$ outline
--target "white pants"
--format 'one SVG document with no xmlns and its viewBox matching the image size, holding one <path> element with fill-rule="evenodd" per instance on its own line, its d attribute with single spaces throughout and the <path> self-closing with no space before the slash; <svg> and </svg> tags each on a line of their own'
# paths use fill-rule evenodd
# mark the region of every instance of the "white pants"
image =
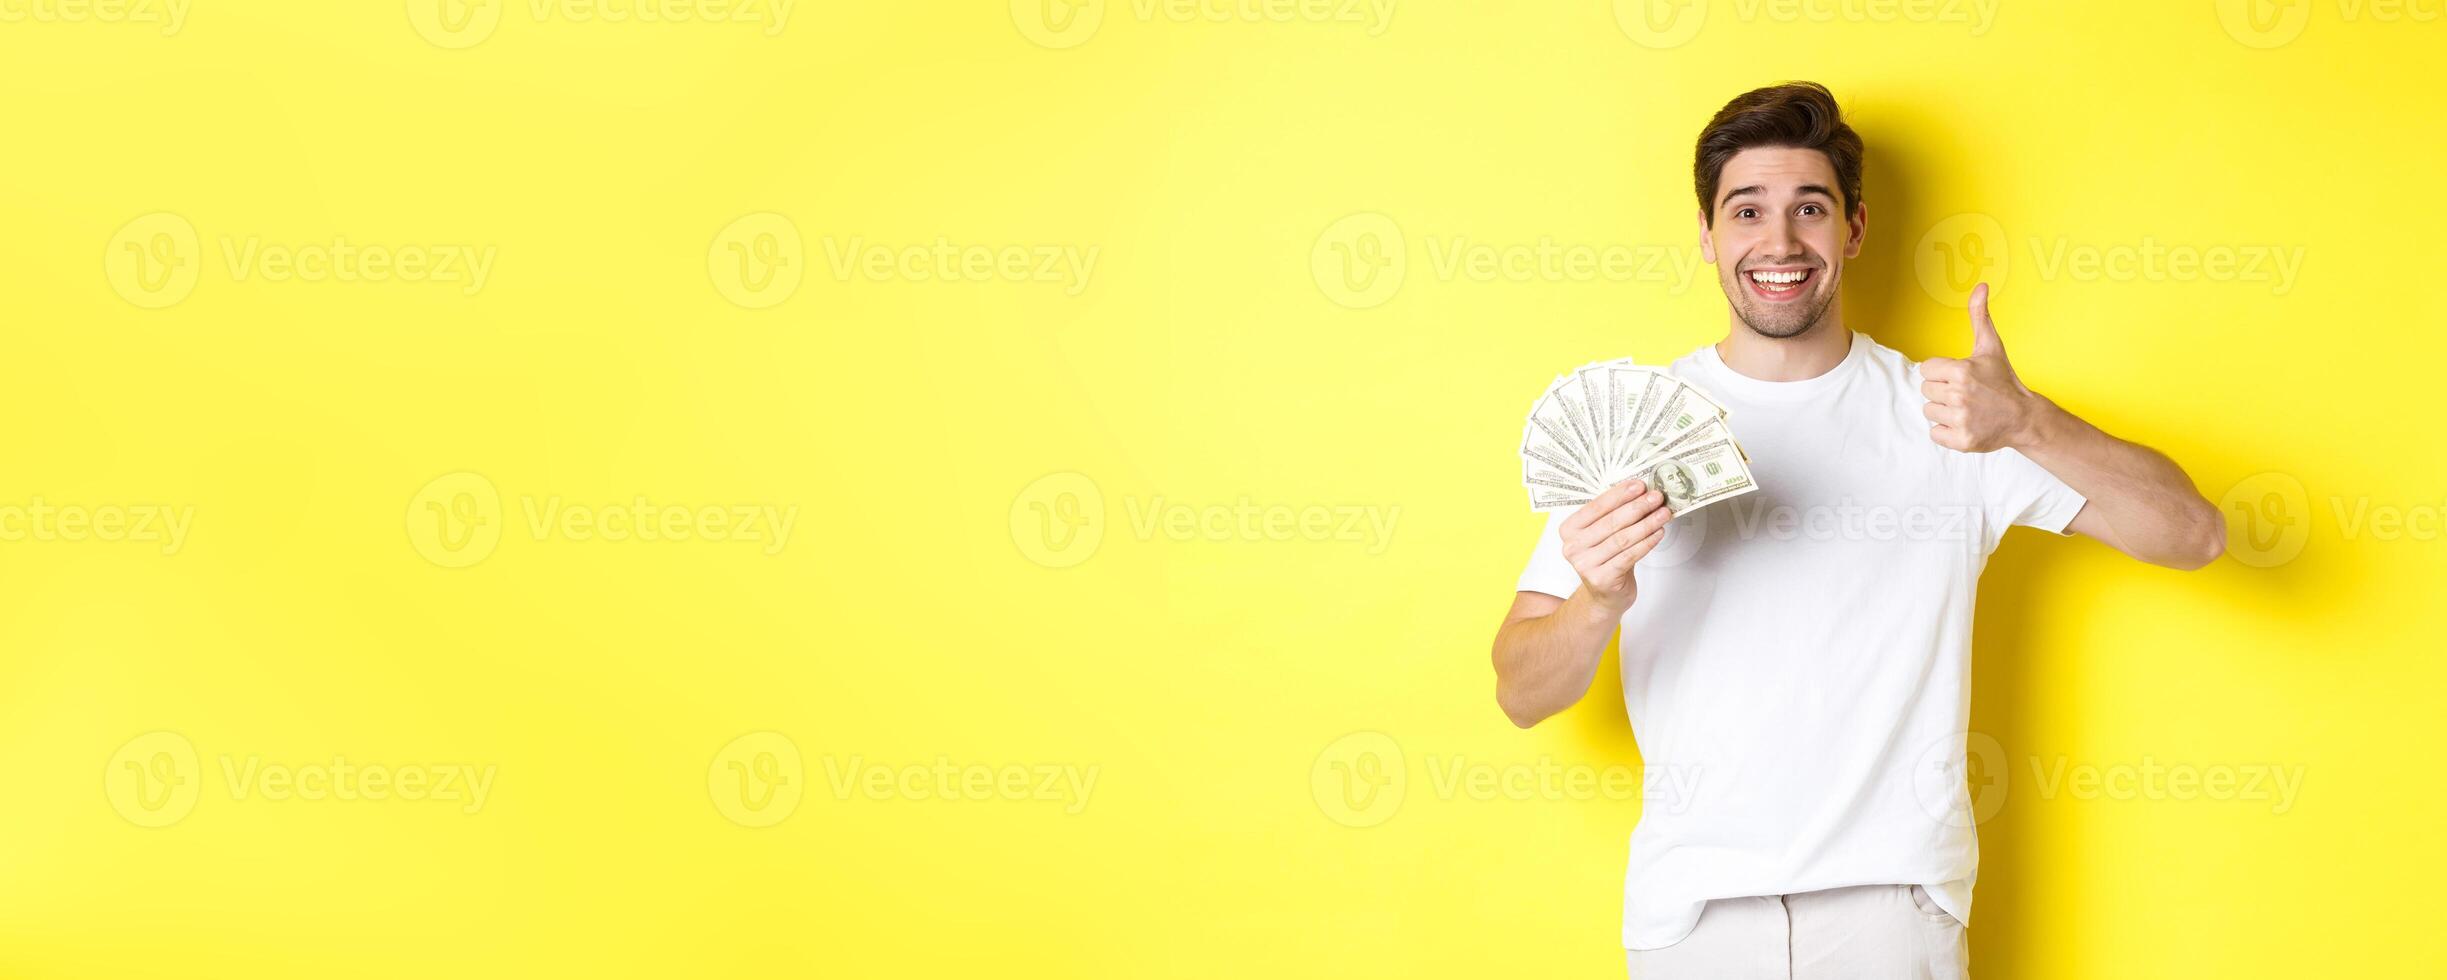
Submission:
<svg viewBox="0 0 2447 980">
<path fill-rule="evenodd" d="M 1724 899 L 1708 902 L 1694 930 L 1680 942 L 1660 949 L 1628 951 L 1630 980 L 1830 980 L 1841 977 L 1865 980 L 1961 980 L 1969 975 L 1965 928 L 1916 885 L 1872 885 L 1787 895 Z"/>
</svg>

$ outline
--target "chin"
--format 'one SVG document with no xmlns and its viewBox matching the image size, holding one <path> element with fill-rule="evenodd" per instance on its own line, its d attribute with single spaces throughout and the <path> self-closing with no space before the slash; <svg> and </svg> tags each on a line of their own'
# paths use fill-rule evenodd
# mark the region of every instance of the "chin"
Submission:
<svg viewBox="0 0 2447 980">
<path fill-rule="evenodd" d="M 1780 340 L 1797 338 L 1810 333 L 1823 322 L 1833 304 L 1831 295 L 1811 305 L 1806 312 L 1791 306 L 1764 312 L 1746 296 L 1734 303 L 1734 310 L 1744 325 L 1754 333 L 1765 338 Z M 1740 290 L 1740 285 L 1731 285 L 1731 290 Z"/>
<path fill-rule="evenodd" d="M 1807 333 L 1816 325 L 1817 320 L 1813 319 L 1805 322 L 1795 323 L 1769 322 L 1763 323 L 1746 315 L 1741 318 L 1745 325 L 1755 333 L 1771 339 L 1791 339 Z"/>
</svg>

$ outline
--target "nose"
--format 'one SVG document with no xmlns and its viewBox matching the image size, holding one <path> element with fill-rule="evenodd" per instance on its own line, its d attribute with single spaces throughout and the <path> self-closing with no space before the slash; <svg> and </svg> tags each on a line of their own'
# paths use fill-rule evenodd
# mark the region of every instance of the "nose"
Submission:
<svg viewBox="0 0 2447 980">
<path fill-rule="evenodd" d="M 1776 260 L 1797 260 L 1805 253 L 1795 223 L 1789 215 L 1781 215 L 1773 219 L 1762 244 Z"/>
</svg>

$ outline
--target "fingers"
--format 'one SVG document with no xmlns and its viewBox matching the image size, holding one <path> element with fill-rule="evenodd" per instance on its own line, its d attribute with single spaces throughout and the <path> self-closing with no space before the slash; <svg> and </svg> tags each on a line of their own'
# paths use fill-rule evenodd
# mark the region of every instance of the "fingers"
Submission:
<svg viewBox="0 0 2447 980">
<path fill-rule="evenodd" d="M 1958 406 L 1963 404 L 1966 397 L 1964 386 L 1942 382 L 1927 381 L 1921 386 L 1925 399 L 1935 403 Z"/>
<path fill-rule="evenodd" d="M 1663 503 L 1662 491 L 1651 489 L 1626 501 L 1610 513 L 1595 520 L 1586 530 L 1589 540 L 1597 540 L 1606 535 L 1615 533 L 1648 516 L 1652 510 Z"/>
<path fill-rule="evenodd" d="M 1629 480 L 1606 489 L 1576 510 L 1566 518 L 1562 530 L 1569 532 L 1589 527 L 1594 522 L 1610 513 L 1626 501 L 1645 492 L 1645 484 L 1637 480 Z"/>
<path fill-rule="evenodd" d="M 1634 548 L 1643 540 L 1661 532 L 1672 516 L 1667 508 L 1658 505 L 1638 520 L 1597 542 L 1589 551 L 1597 567 L 1606 567 L 1629 550 Z"/>
<path fill-rule="evenodd" d="M 1931 439 L 1942 447 L 1964 452 L 1970 452 L 1970 444 L 1964 430 L 1952 425 L 1942 424 L 1934 427 L 1930 430 Z"/>
<path fill-rule="evenodd" d="M 1960 359 L 1937 357 L 1923 361 L 1920 368 L 1925 382 L 1933 382 L 1949 384 L 1960 383 L 1968 379 L 1968 364 Z"/>
<path fill-rule="evenodd" d="M 1953 428 L 1963 428 L 1967 419 L 1967 409 L 1959 405 L 1951 405 L 1933 401 L 1924 403 L 1923 414 L 1929 421 Z"/>
<path fill-rule="evenodd" d="M 1658 529 L 1647 534 L 1604 564 L 1602 568 L 1609 571 L 1624 572 L 1659 546 L 1665 533 L 1664 528 L 1661 524 Z"/>
</svg>

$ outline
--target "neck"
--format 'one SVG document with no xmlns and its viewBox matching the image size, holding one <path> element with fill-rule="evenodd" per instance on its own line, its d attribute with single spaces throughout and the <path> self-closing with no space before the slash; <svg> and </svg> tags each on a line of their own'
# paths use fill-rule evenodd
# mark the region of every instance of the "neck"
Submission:
<svg viewBox="0 0 2447 980">
<path fill-rule="evenodd" d="M 1829 315 L 1800 335 L 1780 339 L 1765 337 L 1751 330 L 1736 317 L 1725 339 L 1715 346 L 1724 364 L 1739 374 L 1759 381 L 1784 382 L 1808 380 L 1832 371 L 1846 356 L 1851 346 L 1851 334 L 1831 309 Z"/>
</svg>

